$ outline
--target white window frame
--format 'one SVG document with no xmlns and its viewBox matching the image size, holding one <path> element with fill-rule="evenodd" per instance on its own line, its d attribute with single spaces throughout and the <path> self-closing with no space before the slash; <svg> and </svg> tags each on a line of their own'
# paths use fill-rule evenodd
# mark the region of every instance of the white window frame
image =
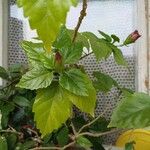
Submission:
<svg viewBox="0 0 150 150">
<path fill-rule="evenodd" d="M 135 8 L 136 16 L 135 14 L 136 22 L 136 27 L 139 31 L 142 36 L 140 40 L 137 43 L 135 47 L 135 48 L 136 56 L 135 54 L 136 60 L 136 82 L 136 90 L 140 92 L 144 92 L 150 94 L 150 47 L 149 49 L 150 45 L 150 22 L 149 18 L 150 12 L 150 4 L 149 0 L 136 0 L 136 10 Z"/>
<path fill-rule="evenodd" d="M 0 66 L 7 67 L 8 55 L 7 56 L 8 50 L 8 0 L 0 0 Z M 0 87 L 2 84 L 2 80 L 0 80 Z"/>
</svg>

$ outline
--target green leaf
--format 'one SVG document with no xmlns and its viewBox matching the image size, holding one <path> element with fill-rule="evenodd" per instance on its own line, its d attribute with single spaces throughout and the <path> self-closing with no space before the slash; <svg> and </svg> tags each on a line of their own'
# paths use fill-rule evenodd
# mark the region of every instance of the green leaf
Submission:
<svg viewBox="0 0 150 150">
<path fill-rule="evenodd" d="M 108 128 L 107 127 L 109 122 L 104 118 L 99 118 L 96 122 L 92 124 L 89 128 L 90 131 L 99 132 L 103 132 L 108 131 Z"/>
<path fill-rule="evenodd" d="M 119 89 L 121 90 L 123 95 L 126 97 L 131 95 L 134 94 L 134 93 L 135 92 L 130 89 L 124 88 Z"/>
<path fill-rule="evenodd" d="M 96 77 L 97 81 L 94 81 L 94 87 L 98 90 L 104 92 L 109 92 L 113 86 L 117 86 L 118 88 L 118 85 L 116 81 L 108 75 L 105 74 L 98 71 L 94 71 L 96 72 L 93 72 L 94 77 Z"/>
<path fill-rule="evenodd" d="M 77 138 L 77 144 L 86 149 L 90 148 L 91 146 L 92 148 L 92 143 L 86 138 L 82 136 L 81 136 Z"/>
<path fill-rule="evenodd" d="M 128 66 L 128 65 L 123 55 L 121 50 L 117 47 L 111 44 L 110 45 L 110 46 L 112 49 L 114 57 L 115 60 L 118 65 L 127 66 Z"/>
<path fill-rule="evenodd" d="M 4 79 L 8 79 L 9 77 L 8 73 L 7 72 L 4 68 L 0 66 L 0 78 Z"/>
<path fill-rule="evenodd" d="M 58 143 L 60 146 L 65 146 L 68 142 L 69 138 L 68 134 L 69 136 L 69 129 L 67 127 L 63 127 L 59 132 L 57 137 Z"/>
<path fill-rule="evenodd" d="M 50 53 L 50 54 L 45 53 L 44 47 L 43 43 L 34 43 L 27 41 L 23 41 L 21 44 L 21 45 L 27 56 L 29 61 L 32 65 L 34 67 L 38 65 L 45 65 L 43 66 L 49 69 L 53 69 L 54 67 L 54 58 L 53 54 Z"/>
<path fill-rule="evenodd" d="M 109 42 L 113 41 L 112 40 L 111 37 L 107 34 L 99 30 L 99 33 Z"/>
<path fill-rule="evenodd" d="M 62 54 L 63 58 L 65 64 L 73 64 L 79 61 L 79 60 L 82 55 L 83 50 L 83 46 L 82 42 L 80 42 L 72 43 L 71 37 L 69 35 L 68 31 L 65 26 L 62 26 L 61 30 L 56 39 L 54 43 L 53 44 L 54 47 L 60 50 L 61 54 Z"/>
<path fill-rule="evenodd" d="M 73 94 L 74 93 L 69 93 L 69 96 L 72 103 L 82 111 L 88 113 L 93 116 L 94 116 L 94 112 L 96 103 L 96 93 L 95 89 L 92 84 L 92 82 L 90 82 L 90 79 L 89 80 L 87 75 L 87 81 L 89 81 L 89 82 L 86 83 L 86 87 L 88 91 L 88 96 L 81 96 Z"/>
<path fill-rule="evenodd" d="M 72 41 L 71 40 L 71 36 L 70 38 L 69 33 L 66 27 L 64 26 L 62 26 L 58 35 L 57 36 L 56 40 L 54 41 L 53 46 L 58 49 L 60 49 L 65 46 L 69 46 L 70 45 Z"/>
<path fill-rule="evenodd" d="M 49 134 L 48 134 L 45 136 L 44 136 L 42 140 L 43 140 L 43 144 L 46 144 L 50 142 L 53 134 L 51 133 Z"/>
<path fill-rule="evenodd" d="M 75 117 L 71 119 L 71 121 L 75 127 L 75 128 L 77 131 L 84 125 L 88 123 L 84 118 L 82 115 L 78 115 L 78 113 L 76 117 L 75 115 Z"/>
<path fill-rule="evenodd" d="M 54 41 L 59 31 L 61 25 L 64 24 L 65 24 L 67 13 L 72 5 L 75 6 L 77 5 L 77 0 L 59 0 L 55 1 L 47 0 L 42 1 L 40 0 L 34 0 L 30 1 L 26 0 L 18 0 L 17 2 L 19 7 L 23 7 L 24 15 L 24 16 L 29 18 L 29 21 L 31 29 L 36 29 L 37 31 L 37 33 L 40 39 L 43 40 L 45 47 L 49 50 L 51 47 L 52 42 Z"/>
<path fill-rule="evenodd" d="M 45 89 L 38 90 L 37 95 L 35 101 L 33 105 L 33 111 L 35 114 L 35 119 L 37 127 L 41 131 L 42 135 L 43 136 L 44 136 L 49 133 L 51 133 L 54 129 L 58 129 L 62 124 L 63 123 L 70 117 L 72 113 L 71 108 L 72 105 L 70 101 L 69 102 L 70 97 L 69 96 L 58 84 L 54 82 L 50 87 L 48 87 Z"/>
<path fill-rule="evenodd" d="M 88 38 L 81 33 L 78 32 L 76 39 L 77 40 L 75 41 L 80 43 L 81 42 L 83 46 L 84 47 L 88 49 L 89 50 L 90 49 L 90 45 L 88 41 Z M 68 31 L 67 29 L 68 33 L 71 38 L 72 40 L 74 35 L 74 30 L 69 30 L 68 28 Z"/>
<path fill-rule="evenodd" d="M 50 85 L 53 79 L 53 72 L 51 72 L 48 70 L 44 68 L 38 67 L 36 68 L 34 68 L 26 73 L 27 74 L 23 75 L 20 81 L 17 85 L 17 87 L 28 89 L 32 90 L 41 88 L 45 88 Z"/>
<path fill-rule="evenodd" d="M 113 34 L 111 36 L 113 39 L 113 43 L 118 42 L 119 44 L 120 40 L 119 37 Z"/>
<path fill-rule="evenodd" d="M 102 39 L 100 39 L 92 33 L 90 32 L 83 32 L 82 35 L 84 35 L 89 41 L 91 48 L 93 51 L 96 57 L 97 61 L 101 60 L 103 58 L 107 58 L 109 53 L 109 55 L 110 55 L 112 51 L 112 50 L 107 43 L 108 42 Z"/>
<path fill-rule="evenodd" d="M 0 150 L 8 150 L 7 142 L 5 137 L 1 136 L 0 137 Z"/>
<path fill-rule="evenodd" d="M 71 44 L 65 47 L 65 46 L 60 49 L 61 55 L 62 53 L 64 63 L 67 64 L 73 64 L 77 63 L 82 55 L 83 50 L 83 46 L 82 43 L 71 43 Z"/>
<path fill-rule="evenodd" d="M 109 127 L 126 128 L 142 128 L 150 126 L 150 96 L 146 95 L 148 94 L 140 93 L 134 93 L 134 94 L 124 98 L 117 106 L 113 113 L 112 118 L 111 116 L 111 121 L 109 125 Z"/>
<path fill-rule="evenodd" d="M 6 128 L 8 123 L 9 118 L 9 114 L 14 111 L 15 108 L 14 103 L 10 102 L 8 103 L 7 103 L 1 108 L 2 116 L 1 124 L 3 128 Z"/>
<path fill-rule="evenodd" d="M 59 80 L 60 80 L 59 82 L 62 87 L 68 90 L 76 95 L 84 96 L 88 96 L 88 91 L 86 86 L 87 84 L 87 82 L 92 82 L 88 80 L 90 79 L 88 78 L 87 77 L 87 76 L 78 69 L 70 69 L 70 70 L 65 72 L 62 74 L 61 75 Z"/>
<path fill-rule="evenodd" d="M 125 150 L 136 150 L 134 148 L 134 144 L 136 144 L 133 140 L 132 142 L 126 143 L 125 146 Z"/>
<path fill-rule="evenodd" d="M 105 150 L 105 149 L 102 144 L 103 142 L 103 141 L 102 137 L 91 137 L 89 136 L 87 137 L 90 142 L 91 142 L 93 146 L 92 145 L 92 150 Z"/>
<path fill-rule="evenodd" d="M 24 108 L 22 108 L 18 109 L 16 112 L 15 110 L 15 114 L 13 116 L 13 123 L 19 124 L 19 122 L 23 120 L 25 116 L 26 114 L 27 116 L 27 113 Z M 31 111 L 30 110 L 30 112 L 31 112 Z"/>
<path fill-rule="evenodd" d="M 7 136 L 8 150 L 14 150 L 16 145 L 17 140 L 17 136 L 14 134 L 10 134 Z"/>
<path fill-rule="evenodd" d="M 13 100 L 16 104 L 22 107 L 29 107 L 31 105 L 29 100 L 22 96 L 15 96 Z"/>
</svg>

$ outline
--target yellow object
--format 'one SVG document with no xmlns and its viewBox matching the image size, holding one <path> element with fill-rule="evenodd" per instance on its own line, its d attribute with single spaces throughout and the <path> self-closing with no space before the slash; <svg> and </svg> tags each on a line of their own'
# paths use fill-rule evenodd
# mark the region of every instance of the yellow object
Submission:
<svg viewBox="0 0 150 150">
<path fill-rule="evenodd" d="M 130 130 L 122 134 L 118 139 L 116 143 L 117 148 L 118 147 L 122 147 L 122 149 L 125 145 L 125 144 L 130 142 L 135 141 L 136 144 L 134 145 L 135 149 L 136 150 L 150 150 L 150 131 L 142 129 L 138 129 L 134 130 Z"/>
</svg>

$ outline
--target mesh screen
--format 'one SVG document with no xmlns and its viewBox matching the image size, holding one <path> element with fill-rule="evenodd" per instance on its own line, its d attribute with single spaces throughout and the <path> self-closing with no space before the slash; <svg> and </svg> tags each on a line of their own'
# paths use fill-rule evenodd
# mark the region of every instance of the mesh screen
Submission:
<svg viewBox="0 0 150 150">
<path fill-rule="evenodd" d="M 100 70 L 103 72 L 108 74 L 116 80 L 121 86 L 132 89 L 135 89 L 135 60 L 133 56 L 126 56 L 126 59 L 129 65 L 130 71 L 123 67 L 117 65 L 114 61 L 113 57 L 111 57 L 106 61 L 102 61 L 98 63 L 96 61 L 95 57 L 92 55 L 86 58 L 80 62 L 80 63 L 84 65 L 87 72 L 91 78 L 93 78 L 92 73 L 93 71 Z M 23 22 L 20 20 L 16 18 L 10 17 L 9 20 L 9 65 L 16 63 L 27 63 L 27 60 L 24 54 L 19 45 L 19 43 L 23 38 Z M 110 92 L 106 94 L 100 93 L 97 96 L 97 107 L 95 112 L 96 114 L 97 115 L 104 112 L 106 108 L 106 106 L 108 110 L 104 113 L 104 116 L 109 120 L 113 110 L 120 98 L 118 98 L 118 90 L 114 87 Z M 106 144 L 111 143 L 115 143 L 116 139 L 120 133 L 116 133 L 118 134 L 113 134 L 105 137 L 105 142 Z M 14 4 L 15 4 L 15 0 L 10 0 L 9 3 L 10 6 Z"/>
</svg>

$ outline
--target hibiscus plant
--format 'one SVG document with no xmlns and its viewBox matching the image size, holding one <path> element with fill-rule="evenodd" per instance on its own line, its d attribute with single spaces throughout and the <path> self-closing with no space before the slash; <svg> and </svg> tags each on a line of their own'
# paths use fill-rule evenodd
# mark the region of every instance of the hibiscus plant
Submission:
<svg viewBox="0 0 150 150">
<path fill-rule="evenodd" d="M 65 25 L 67 14 L 71 6 L 77 6 L 79 0 L 17 0 L 18 7 L 23 8 L 24 16 L 28 18 L 31 29 L 35 29 L 38 35 L 36 43 L 29 41 L 22 41 L 21 46 L 25 53 L 28 59 L 28 66 L 23 69 L 19 68 L 16 72 L 0 68 L 0 77 L 8 81 L 7 87 L 2 87 L 0 100 L 2 99 L 3 103 L 1 104 L 2 122 L 1 132 L 4 137 L 6 134 L 6 140 L 3 145 L 6 149 L 10 137 L 9 132 L 12 134 L 16 133 L 14 138 L 25 139 L 25 133 L 29 134 L 30 140 L 23 145 L 23 141 L 21 141 L 16 145 L 21 149 L 53 149 L 64 150 L 78 145 L 86 149 L 91 148 L 99 150 L 103 148 L 101 144 L 101 136 L 118 131 L 120 129 L 129 129 L 142 128 L 150 126 L 150 97 L 146 94 L 142 93 L 138 93 L 122 87 L 113 79 L 108 75 L 98 71 L 93 72 L 94 80 L 90 79 L 83 66 L 79 65 L 79 61 L 92 54 L 93 54 L 98 62 L 103 61 L 113 55 L 114 59 L 118 65 L 121 65 L 128 68 L 128 64 L 123 56 L 120 48 L 126 46 L 135 42 L 140 36 L 137 30 L 132 33 L 122 42 L 120 41 L 119 37 L 113 34 L 109 35 L 99 30 L 100 37 L 90 32 L 78 32 L 83 19 L 86 15 L 87 4 L 87 0 L 83 0 L 83 6 L 75 29 L 67 29 Z M 102 114 L 95 118 L 94 114 L 96 106 L 96 94 L 99 92 L 107 93 L 113 87 L 118 88 L 123 97 L 113 112 L 110 122 L 109 122 L 104 119 Z M 21 111 L 25 112 L 20 120 L 24 120 L 26 124 L 21 123 L 18 127 L 14 126 L 15 120 L 19 118 Z M 74 111 L 74 106 L 82 112 L 88 114 L 88 119 L 78 116 Z M 4 106 L 8 107 L 6 101 L 11 103 L 9 112 L 5 112 L 6 108 Z M 29 131 L 24 133 L 23 129 Z M 3 96 L 5 93 L 5 103 Z M 6 121 L 4 116 L 8 117 Z M 25 144 L 29 146 L 25 148 Z M 2 138 L 0 141 L 5 141 Z M 83 51 L 87 49 L 86 53 Z M 13 116 L 11 120 L 10 115 Z"/>
</svg>

